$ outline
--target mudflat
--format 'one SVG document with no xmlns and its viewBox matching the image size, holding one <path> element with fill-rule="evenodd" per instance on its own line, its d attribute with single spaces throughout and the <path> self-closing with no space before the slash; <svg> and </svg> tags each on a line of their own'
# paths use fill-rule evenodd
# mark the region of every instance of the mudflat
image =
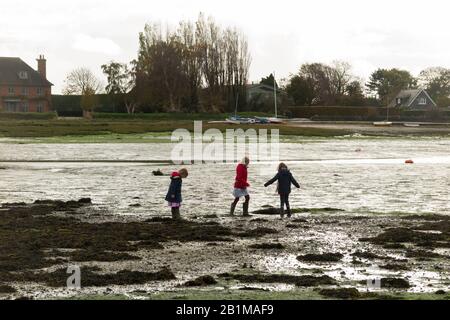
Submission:
<svg viewBox="0 0 450 320">
<path fill-rule="evenodd" d="M 356 215 L 340 210 L 297 210 L 292 219 L 282 219 L 268 211 L 246 218 L 214 214 L 193 216 L 178 222 L 165 217 L 142 219 L 134 217 L 123 217 L 98 211 L 88 198 L 72 201 L 43 200 L 32 203 L 3 204 L 0 210 L 0 297 L 5 298 L 130 298 L 149 299 L 185 297 L 194 299 L 239 298 L 308 299 L 315 298 L 366 299 L 449 298 L 450 246 L 450 215 L 394 215 Z M 81 271 L 81 290 L 67 289 L 68 265 L 78 265 Z M 368 288 L 368 281 L 379 279 L 380 288 Z"/>
</svg>

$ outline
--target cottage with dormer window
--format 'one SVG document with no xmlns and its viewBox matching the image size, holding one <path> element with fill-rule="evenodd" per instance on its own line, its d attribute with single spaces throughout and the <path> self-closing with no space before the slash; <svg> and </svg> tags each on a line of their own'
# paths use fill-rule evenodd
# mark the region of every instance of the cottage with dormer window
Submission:
<svg viewBox="0 0 450 320">
<path fill-rule="evenodd" d="M 395 98 L 389 105 L 389 107 L 395 107 L 407 109 L 414 109 L 418 110 L 422 109 L 429 109 L 437 107 L 436 103 L 433 100 L 429 95 L 424 89 L 412 89 L 410 90 L 403 90 L 399 92 Z"/>
</svg>

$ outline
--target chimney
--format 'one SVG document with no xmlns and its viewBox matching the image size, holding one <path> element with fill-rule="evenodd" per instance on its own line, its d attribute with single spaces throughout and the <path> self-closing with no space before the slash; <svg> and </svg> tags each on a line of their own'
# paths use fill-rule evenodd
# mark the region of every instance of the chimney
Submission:
<svg viewBox="0 0 450 320">
<path fill-rule="evenodd" d="M 39 58 L 37 59 L 38 67 L 37 71 L 46 79 L 46 58 L 45 60 L 44 55 L 39 55 Z"/>
</svg>

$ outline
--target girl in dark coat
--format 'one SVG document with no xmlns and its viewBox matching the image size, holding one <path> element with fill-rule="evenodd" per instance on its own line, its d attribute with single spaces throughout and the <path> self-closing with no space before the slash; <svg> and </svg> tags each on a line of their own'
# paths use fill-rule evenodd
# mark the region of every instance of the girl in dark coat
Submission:
<svg viewBox="0 0 450 320">
<path fill-rule="evenodd" d="M 282 219 L 284 216 L 284 206 L 286 205 L 287 216 L 291 218 L 291 213 L 289 201 L 289 195 L 291 192 L 291 184 L 298 188 L 301 188 L 295 179 L 292 174 L 284 163 L 280 163 L 278 167 L 278 173 L 270 180 L 263 185 L 266 187 L 270 185 L 276 181 L 278 181 L 277 191 L 278 191 L 280 198 L 280 215 Z"/>
<path fill-rule="evenodd" d="M 170 177 L 171 181 L 168 192 L 167 193 L 165 199 L 168 203 L 169 207 L 171 207 L 171 211 L 173 219 L 177 220 L 181 219 L 180 212 L 180 208 L 182 200 L 181 190 L 182 186 L 182 179 L 188 177 L 188 173 L 187 169 L 183 168 L 177 172 L 173 172 Z"/>
</svg>

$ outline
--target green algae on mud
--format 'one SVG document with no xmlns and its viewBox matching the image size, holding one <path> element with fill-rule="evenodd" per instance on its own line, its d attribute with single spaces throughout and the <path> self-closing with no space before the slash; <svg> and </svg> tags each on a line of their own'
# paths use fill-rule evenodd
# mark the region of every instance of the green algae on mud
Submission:
<svg viewBox="0 0 450 320">
<path fill-rule="evenodd" d="M 218 283 L 216 279 L 210 275 L 203 275 L 205 276 L 201 276 L 193 280 L 190 280 L 184 283 L 183 286 L 189 287 L 202 286 L 206 286 L 213 285 Z"/>
<path fill-rule="evenodd" d="M 338 300 L 342 299 L 363 300 L 450 300 L 450 295 L 447 293 L 413 293 L 393 291 L 360 292 L 357 296 L 349 298 L 347 294 L 340 289 L 350 290 L 356 292 L 351 288 L 322 288 L 324 289 L 297 287 L 291 290 L 281 291 L 271 291 L 253 287 L 243 287 L 236 289 L 205 289 L 199 290 L 195 288 L 187 288 L 174 291 L 146 292 L 136 292 L 126 295 L 116 295 L 112 294 L 106 295 L 92 295 L 74 296 L 67 299 L 86 300 L 119 300 L 138 299 L 161 300 L 242 300 L 313 300 L 334 299 Z"/>
<path fill-rule="evenodd" d="M 319 213 L 327 213 L 344 212 L 345 210 L 337 208 L 326 207 L 322 208 L 295 208 L 291 209 L 292 214 L 299 213 L 310 213 L 314 214 Z M 259 215 L 279 215 L 280 213 L 279 208 L 270 206 L 266 206 L 261 209 L 256 210 L 252 212 L 252 214 Z M 300 221 L 303 222 L 307 222 L 305 221 Z"/>
<path fill-rule="evenodd" d="M 71 261 L 78 262 L 87 262 L 91 261 L 104 262 L 111 262 L 120 261 L 139 260 L 142 258 L 130 254 L 125 252 L 116 252 L 96 250 L 97 249 L 93 248 L 88 250 L 84 249 L 76 250 L 69 252 L 65 252 L 58 250 L 52 250 L 51 254 L 58 257 L 70 257 Z M 154 242 L 150 243 L 153 247 Z M 147 245 L 146 248 L 150 248 Z"/>
<path fill-rule="evenodd" d="M 276 242 L 278 243 L 259 243 L 250 245 L 249 247 L 255 249 L 264 249 L 269 250 L 274 249 L 279 250 L 284 249 L 284 246 L 280 243 Z"/>
<path fill-rule="evenodd" d="M 323 296 L 328 298 L 347 299 L 357 299 L 362 297 L 361 293 L 355 288 L 334 288 L 330 289 L 322 289 L 318 292 Z"/>
<path fill-rule="evenodd" d="M 407 279 L 390 277 L 384 277 L 386 278 L 381 278 L 380 281 L 381 288 L 394 289 L 407 289 L 411 287 L 410 283 Z M 366 284 L 366 281 L 362 281 L 359 283 L 363 284 Z"/>
<path fill-rule="evenodd" d="M 381 260 L 385 260 L 390 259 L 390 258 L 383 256 L 378 255 L 371 252 L 364 251 L 360 251 L 358 250 L 351 255 L 355 257 L 362 258 L 372 260 L 377 259 Z"/>
<path fill-rule="evenodd" d="M 275 283 L 292 284 L 301 287 L 312 287 L 322 285 L 333 285 L 337 284 L 336 280 L 330 277 L 325 275 L 321 276 L 303 275 L 300 276 L 284 274 L 265 274 L 259 273 L 249 274 L 227 273 L 217 275 L 226 280 L 236 280 L 240 282 L 247 283 Z"/>
<path fill-rule="evenodd" d="M 374 237 L 360 238 L 360 241 L 365 242 L 369 242 L 374 244 L 386 246 L 387 245 L 394 244 L 411 243 L 419 247 L 444 248 L 450 247 L 450 216 L 441 216 L 438 218 L 435 216 L 426 218 L 433 221 L 428 221 L 410 228 L 404 227 L 388 228 L 383 232 Z M 415 216 L 414 219 L 418 219 Z"/>
<path fill-rule="evenodd" d="M 39 200 L 32 204 L 6 204 L 1 207 L 0 232 L 0 284 L 10 281 L 36 281 L 54 285 L 57 277 L 59 286 L 63 286 L 66 282 L 61 282 L 61 277 L 68 278 L 63 269 L 49 273 L 32 271 L 75 261 L 117 261 L 141 259 L 129 253 L 143 248 L 154 250 L 161 248 L 161 244 L 168 241 L 191 242 L 211 242 L 232 241 L 231 237 L 256 238 L 277 231 L 269 228 L 241 229 L 232 230 L 217 223 L 209 222 L 174 221 L 170 219 L 150 219 L 145 222 L 113 222 L 89 223 L 76 218 L 77 210 L 92 203 L 90 199 L 81 199 L 77 201 Z M 135 273 L 124 270 L 111 276 L 95 274 L 95 270 L 87 269 L 82 276 L 85 285 L 94 285 L 132 281 L 151 280 L 154 274 L 144 273 Z"/>
<path fill-rule="evenodd" d="M 365 278 L 374 275 L 368 265 L 386 267 L 381 276 L 410 280 L 411 291 L 446 289 L 446 261 L 441 258 L 428 262 L 411 256 L 405 263 L 403 257 L 411 250 L 415 251 L 429 249 L 411 247 L 411 243 L 405 243 L 405 248 L 384 250 L 380 245 L 365 241 L 361 243 L 357 240 L 361 236 L 374 238 L 389 229 L 378 227 L 382 224 L 394 227 L 404 226 L 417 232 L 424 226 L 445 231 L 445 224 L 425 225 L 425 222 L 440 223 L 444 219 L 424 221 L 417 219 L 406 220 L 401 217 L 373 217 L 369 220 L 352 220 L 350 214 L 299 218 L 298 224 L 308 223 L 310 230 L 286 229 L 286 222 L 273 217 L 253 218 L 258 221 L 221 217 L 212 221 L 204 220 L 175 222 L 165 217 L 156 217 L 141 221 L 132 218 L 120 219 L 121 223 L 101 219 L 101 224 L 89 218 L 97 213 L 96 207 L 74 201 L 39 201 L 34 204 L 11 204 L 0 207 L 0 239 L 14 235 L 8 232 L 16 228 L 20 233 L 35 234 L 37 240 L 28 252 L 35 267 L 27 269 L 19 268 L 0 273 L 0 284 L 14 286 L 18 291 L 14 296 L 29 295 L 28 284 L 35 282 L 43 286 L 43 295 L 51 298 L 55 291 L 50 283 L 63 285 L 67 276 L 63 271 L 69 261 L 87 260 L 81 264 L 83 272 L 88 272 L 89 286 L 113 284 L 112 277 L 118 277 L 117 284 L 113 289 L 104 291 L 105 299 L 119 297 L 122 293 L 140 298 L 154 298 L 150 292 L 162 291 L 161 295 L 171 297 L 167 291 L 174 290 L 172 297 L 178 297 L 186 293 L 198 297 L 201 293 L 184 289 L 181 284 L 187 280 L 194 281 L 206 275 L 218 281 L 216 285 L 204 286 L 200 289 L 216 295 L 211 299 L 220 299 L 226 293 L 235 297 L 264 297 L 275 299 L 282 296 L 295 295 L 300 299 L 322 299 L 326 297 L 303 288 L 331 288 L 354 287 L 359 291 L 365 283 L 358 284 L 360 279 L 329 272 L 330 264 L 315 266 L 320 273 L 310 267 L 299 269 L 295 257 L 299 254 L 333 251 L 342 253 L 346 258 L 333 263 L 332 268 L 345 271 L 348 266 Z M 54 247 L 58 236 L 53 234 L 46 239 L 47 247 L 42 237 L 47 235 L 43 230 L 71 238 L 73 233 L 79 229 L 85 229 L 78 247 Z M 362 296 L 357 299 L 381 299 L 389 296 L 407 298 L 406 288 L 390 287 L 375 297 Z M 170 265 L 172 274 L 179 280 L 158 280 L 152 277 L 165 265 Z M 262 244 L 283 243 L 285 250 L 260 251 L 249 247 L 255 243 Z M 408 275 L 419 270 L 434 272 L 433 281 L 436 285 L 428 286 L 427 280 Z M 340 233 L 346 243 L 331 247 L 329 243 L 337 238 L 322 235 Z M 286 265 L 267 265 L 289 256 L 296 273 Z M 110 237 L 120 239 L 113 245 L 96 247 L 99 240 L 109 242 Z M 364 258 L 364 266 L 352 265 L 351 258 Z M 104 233 L 104 238 L 89 237 L 90 233 Z M 394 270 L 399 266 L 407 266 L 411 271 L 403 270 Z M 47 270 L 41 270 L 43 261 L 51 268 Z M 88 289 L 79 296 L 99 291 Z M 340 219 L 339 229 L 331 222 Z M 223 272 L 236 276 L 222 277 Z M 205 234 L 200 235 L 195 229 L 203 230 Z M 8 282 L 15 280 L 11 275 L 17 276 L 15 284 Z M 431 298 L 445 299 L 445 295 Z M 19 239 L 34 239 L 29 238 L 19 235 Z M 40 298 L 42 293 L 37 293 L 34 298 Z M 103 259 L 108 261 L 95 263 Z"/>
<path fill-rule="evenodd" d="M 340 253 L 324 253 L 320 254 L 308 254 L 297 256 L 297 260 L 301 261 L 310 262 L 336 262 L 340 261 L 343 257 L 344 256 Z"/>
<path fill-rule="evenodd" d="M 252 300 L 310 300 L 335 299 L 343 299 L 334 295 L 331 291 L 327 291 L 335 297 L 328 297 L 319 293 L 321 290 L 306 288 L 296 288 L 292 290 L 282 291 L 252 290 L 253 287 L 247 288 L 243 287 L 238 289 L 221 289 L 215 290 L 196 289 L 192 288 L 175 291 L 163 291 L 154 293 L 136 292 L 135 294 L 121 295 L 116 295 L 112 294 L 106 295 L 86 295 L 69 297 L 69 299 L 84 300 L 119 300 L 138 299 L 161 300 Z M 412 293 L 385 291 L 378 291 L 376 292 L 360 292 L 359 297 L 352 299 L 363 300 L 450 300 L 450 294 L 430 293 Z"/>
<path fill-rule="evenodd" d="M 97 267 L 82 267 L 80 271 L 82 275 L 82 283 L 83 287 L 100 287 L 110 285 L 119 285 L 142 284 L 152 281 L 162 281 L 175 280 L 176 278 L 172 271 L 167 267 L 155 272 L 146 272 L 123 270 L 113 273 L 98 273 L 102 270 Z M 67 276 L 68 278 L 67 268 L 61 268 L 51 272 L 33 272 L 29 271 L 23 272 L 19 275 L 14 274 L 11 279 L 22 282 L 29 282 L 44 283 L 48 286 L 58 288 L 66 286 Z"/>
<path fill-rule="evenodd" d="M 378 266 L 380 267 L 380 268 L 388 270 L 397 271 L 408 271 L 412 268 L 404 264 L 392 264 L 388 263 L 388 264 Z"/>
<path fill-rule="evenodd" d="M 8 285 L 0 285 L 0 294 L 11 294 L 16 292 L 16 289 Z"/>
</svg>

